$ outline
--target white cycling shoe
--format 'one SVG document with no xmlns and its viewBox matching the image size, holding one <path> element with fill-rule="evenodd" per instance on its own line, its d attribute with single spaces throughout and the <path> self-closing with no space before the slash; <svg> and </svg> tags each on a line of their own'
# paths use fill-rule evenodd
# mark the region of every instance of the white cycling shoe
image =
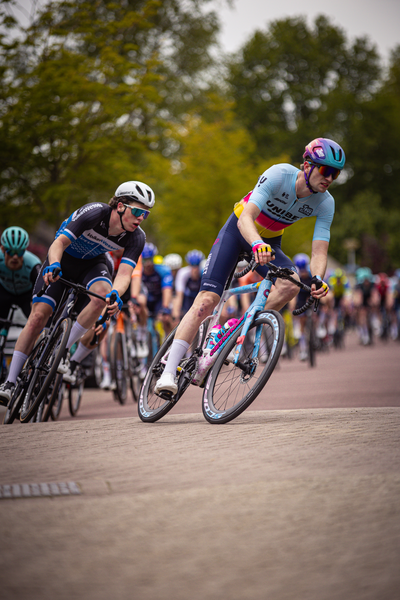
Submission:
<svg viewBox="0 0 400 600">
<path fill-rule="evenodd" d="M 163 392 L 171 392 L 174 396 L 178 389 L 178 387 L 175 381 L 175 378 L 173 374 L 164 372 L 160 378 L 157 382 L 154 389 L 155 393 L 158 395 Z"/>
</svg>

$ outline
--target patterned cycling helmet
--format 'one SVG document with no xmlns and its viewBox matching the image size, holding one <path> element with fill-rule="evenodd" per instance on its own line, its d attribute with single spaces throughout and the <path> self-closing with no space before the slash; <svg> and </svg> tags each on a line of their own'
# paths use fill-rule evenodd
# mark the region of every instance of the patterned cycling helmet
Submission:
<svg viewBox="0 0 400 600">
<path fill-rule="evenodd" d="M 18 256 L 22 256 L 28 246 L 29 242 L 29 236 L 27 232 L 23 229 L 16 226 L 5 229 L 1 237 L 1 243 L 3 247 L 4 247 L 8 254 L 17 254 Z"/>
<path fill-rule="evenodd" d="M 115 193 L 115 197 L 126 197 L 133 201 L 133 200 L 141 203 L 145 205 L 146 207 L 151 208 L 155 205 L 155 195 L 152 189 L 148 185 L 138 181 L 127 181 L 129 182 L 122 183 L 117 189 Z"/>
<path fill-rule="evenodd" d="M 142 258 L 144 259 L 148 259 L 152 258 L 152 259 L 158 254 L 158 250 L 156 246 L 152 243 L 145 243 L 142 253 Z"/>
<path fill-rule="evenodd" d="M 304 152 L 303 157 L 305 160 L 309 159 L 314 163 L 318 165 L 326 165 L 340 170 L 344 168 L 346 157 L 345 159 L 345 154 L 341 146 L 332 140 L 325 138 L 316 138 L 307 145 Z"/>
<path fill-rule="evenodd" d="M 172 270 L 177 270 L 181 268 L 183 262 L 182 258 L 179 254 L 175 253 L 171 253 L 167 255 L 164 258 L 163 264 L 167 266 Z"/>
<path fill-rule="evenodd" d="M 293 257 L 293 261 L 296 267 L 300 270 L 302 270 L 307 269 L 310 263 L 310 258 L 307 254 L 303 253 L 298 253 Z"/>
<path fill-rule="evenodd" d="M 192 266 L 198 266 L 203 259 L 205 258 L 203 253 L 200 251 L 195 249 L 190 251 L 186 254 L 185 259 L 188 264 Z"/>
</svg>

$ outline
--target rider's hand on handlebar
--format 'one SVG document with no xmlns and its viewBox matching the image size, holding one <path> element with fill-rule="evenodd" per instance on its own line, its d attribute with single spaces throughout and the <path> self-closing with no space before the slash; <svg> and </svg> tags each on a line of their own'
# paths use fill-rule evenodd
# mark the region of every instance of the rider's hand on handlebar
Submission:
<svg viewBox="0 0 400 600">
<path fill-rule="evenodd" d="M 311 280 L 311 294 L 314 298 L 319 299 L 320 299 L 326 296 L 329 290 L 329 287 L 327 283 L 323 281 L 321 277 L 317 275 L 318 276 L 313 276 Z"/>
<path fill-rule="evenodd" d="M 256 262 L 261 265 L 265 265 L 272 260 L 272 249 L 270 245 L 266 243 L 262 240 L 257 240 L 252 243 L 252 249 Z"/>
<path fill-rule="evenodd" d="M 50 283 L 57 281 L 58 278 L 62 276 L 61 266 L 59 262 L 55 262 L 51 264 L 44 268 L 43 273 L 43 278 L 46 285 L 50 285 Z"/>
<path fill-rule="evenodd" d="M 108 308 L 108 312 L 111 316 L 112 315 L 116 313 L 121 309 L 123 305 L 123 301 L 121 299 L 117 290 L 114 289 L 106 295 L 106 301 Z M 115 300 L 113 304 L 110 304 L 111 297 L 114 293 L 116 299 Z"/>
</svg>

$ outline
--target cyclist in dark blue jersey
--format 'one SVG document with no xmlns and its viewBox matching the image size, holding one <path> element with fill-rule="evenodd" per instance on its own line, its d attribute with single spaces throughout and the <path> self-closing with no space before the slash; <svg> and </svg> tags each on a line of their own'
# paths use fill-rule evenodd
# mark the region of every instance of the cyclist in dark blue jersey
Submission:
<svg viewBox="0 0 400 600">
<path fill-rule="evenodd" d="M 316 217 L 312 247 L 311 265 L 312 281 L 312 296 L 321 298 L 328 293 L 328 286 L 323 280 L 326 271 L 331 222 L 334 214 L 334 200 L 328 189 L 345 165 L 345 153 L 335 141 L 324 138 L 317 138 L 308 144 L 303 155 L 304 162 L 300 169 L 288 164 L 277 164 L 266 170 L 259 179 L 254 189 L 239 202 L 218 235 L 204 267 L 200 291 L 191 308 L 178 326 L 165 369 L 155 388 L 156 394 L 166 390 L 175 395 L 177 388 L 176 379 L 177 366 L 185 354 L 201 323 L 211 313 L 219 301 L 227 279 L 234 268 L 242 251 L 253 253 L 259 266 L 257 270 L 264 277 L 268 271 L 268 263 L 272 258 L 271 249 L 276 253 L 273 261 L 276 266 L 294 268 L 293 264 L 281 249 L 281 238 L 285 229 L 305 217 Z M 267 308 L 279 310 L 298 293 L 298 287 L 286 280 L 279 279 L 268 297 Z"/>
<path fill-rule="evenodd" d="M 67 279 L 85 286 L 92 291 L 103 296 L 107 296 L 108 304 L 113 291 L 116 295 L 116 301 L 108 307 L 111 314 L 116 313 L 122 305 L 121 296 L 129 287 L 133 270 L 143 249 L 146 235 L 140 226 L 143 220 L 147 218 L 155 202 L 154 192 L 146 184 L 136 181 L 128 181 L 118 187 L 112 199 L 106 204 L 96 202 L 88 204 L 78 209 L 61 225 L 51 246 L 34 288 L 32 310 L 27 323 L 19 337 L 10 367 L 8 378 L 0 389 L 0 403 L 7 404 L 12 395 L 18 375 L 40 332 L 46 324 L 62 295 L 64 284 L 58 279 L 61 275 Z M 67 345 L 68 349 L 76 342 L 92 327 L 104 308 L 104 302 L 91 296 L 73 326 Z M 110 250 L 123 249 L 123 255 L 113 283 L 105 255 Z M 68 359 L 59 367 L 58 371 L 70 376 L 72 370 Z M 49 286 L 43 296 L 36 296 L 44 283 Z M 77 364 L 85 357 L 76 356 L 76 351 L 73 358 Z M 61 269 L 61 273 L 56 276 L 55 269 Z"/>
</svg>

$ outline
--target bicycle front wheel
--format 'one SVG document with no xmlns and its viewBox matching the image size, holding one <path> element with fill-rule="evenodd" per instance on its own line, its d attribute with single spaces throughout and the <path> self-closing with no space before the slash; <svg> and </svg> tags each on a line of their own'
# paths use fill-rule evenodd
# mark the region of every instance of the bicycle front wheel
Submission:
<svg viewBox="0 0 400 600">
<path fill-rule="evenodd" d="M 57 373 L 57 369 L 65 350 L 72 324 L 71 319 L 65 318 L 51 334 L 50 340 L 42 355 L 39 359 L 38 364 L 29 385 L 21 410 L 20 420 L 24 423 L 29 422 L 38 409 L 40 404 L 47 393 L 50 385 Z"/>
<path fill-rule="evenodd" d="M 111 355 L 111 374 L 112 378 L 115 382 L 116 386 L 114 393 L 115 398 L 123 405 L 127 402 L 129 383 L 129 374 L 128 365 L 125 364 L 125 359 L 124 344 L 125 340 L 123 337 L 125 333 L 116 332 L 114 338 L 113 349 Z"/>
<path fill-rule="evenodd" d="M 242 327 L 235 333 L 222 351 L 208 375 L 203 395 L 202 406 L 204 416 L 208 422 L 221 424 L 231 421 L 243 412 L 254 400 L 265 386 L 277 363 L 283 346 L 285 326 L 282 316 L 277 311 L 271 310 L 258 313 L 247 334 L 241 349 L 238 362 L 235 366 L 232 361 L 232 357 L 238 337 L 241 335 Z M 257 356 L 253 358 L 254 350 L 254 344 L 256 339 L 260 340 Z"/>
</svg>

